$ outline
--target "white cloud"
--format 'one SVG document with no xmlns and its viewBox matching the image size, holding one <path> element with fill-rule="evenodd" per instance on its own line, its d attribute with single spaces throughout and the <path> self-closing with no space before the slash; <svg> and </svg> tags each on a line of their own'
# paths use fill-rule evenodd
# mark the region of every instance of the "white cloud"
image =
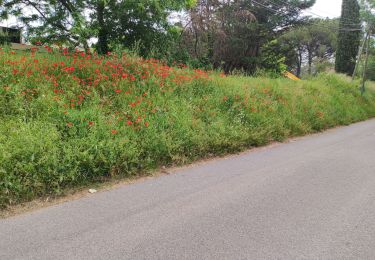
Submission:
<svg viewBox="0 0 375 260">
<path fill-rule="evenodd" d="M 317 17 L 319 16 L 333 18 L 341 16 L 341 10 L 342 0 L 317 0 L 315 5 L 307 12 L 307 15 L 312 15 L 310 12 L 311 12 L 315 14 L 318 14 L 313 16 Z"/>
<path fill-rule="evenodd" d="M 19 25 L 18 24 L 17 21 L 18 20 L 13 17 L 7 20 L 0 21 L 0 26 L 10 27 L 15 26 Z"/>
</svg>

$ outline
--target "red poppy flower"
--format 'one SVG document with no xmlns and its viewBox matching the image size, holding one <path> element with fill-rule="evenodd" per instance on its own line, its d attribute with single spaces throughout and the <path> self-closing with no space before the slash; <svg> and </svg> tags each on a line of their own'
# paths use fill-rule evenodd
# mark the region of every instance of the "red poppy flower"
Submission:
<svg viewBox="0 0 375 260">
<path fill-rule="evenodd" d="M 67 67 L 63 69 L 65 70 L 64 71 L 68 72 L 72 72 L 76 69 L 73 67 Z"/>
</svg>

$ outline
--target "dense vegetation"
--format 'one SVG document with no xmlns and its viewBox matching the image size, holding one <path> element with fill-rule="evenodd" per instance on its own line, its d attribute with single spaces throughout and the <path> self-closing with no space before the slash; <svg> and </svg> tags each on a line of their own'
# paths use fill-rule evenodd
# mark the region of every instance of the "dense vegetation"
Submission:
<svg viewBox="0 0 375 260">
<path fill-rule="evenodd" d="M 328 68 L 330 61 L 334 57 L 337 46 L 337 29 L 338 20 L 334 19 L 311 19 L 302 26 L 295 27 L 284 33 L 278 38 L 280 46 L 282 46 L 279 51 L 286 57 L 285 62 L 288 65 L 289 69 L 293 69 L 298 77 L 302 76 L 304 65 L 306 68 L 307 75 L 311 75 L 325 70 L 326 68 L 324 65 L 328 63 Z"/>
<path fill-rule="evenodd" d="M 374 0 L 343 0 L 342 18 L 338 19 L 328 19 L 309 10 L 317 0 L 237 0 L 233 1 L 213 0 L 165 0 L 161 1 L 149 0 L 136 1 L 122 0 L 118 1 L 108 0 L 0 0 L 0 20 L 15 16 L 28 42 L 68 47 L 72 49 L 79 47 L 87 52 L 94 51 L 100 54 L 105 54 L 109 51 L 126 50 L 137 51 L 139 56 L 164 60 L 170 65 L 177 61 L 197 68 L 216 69 L 221 70 L 228 74 L 240 72 L 252 75 L 265 71 L 278 75 L 287 69 L 300 76 L 311 75 L 336 67 L 336 72 L 351 74 L 354 68 L 362 31 L 369 30 L 374 22 L 373 8 Z"/>
<path fill-rule="evenodd" d="M 302 11 L 312 6 L 316 0 L 289 0 L 285 1 L 249 0 L 226 1 L 220 0 L 169 0 L 159 1 L 151 0 L 133 1 L 123 0 L 119 1 L 105 0 L 0 0 L 0 18 L 17 17 L 20 24 L 24 29 L 27 39 L 33 43 L 55 44 L 59 46 L 81 47 L 87 51 L 90 49 L 90 41 L 97 41 L 92 46 L 100 55 L 118 49 L 136 49 L 142 57 L 164 59 L 171 63 L 175 61 L 200 67 L 221 69 L 228 73 L 239 70 L 249 73 L 254 73 L 258 70 L 270 70 L 278 73 L 283 68 L 284 56 L 278 57 L 277 52 L 279 45 L 274 42 L 281 34 L 296 26 L 302 25 L 308 18 L 302 15 Z"/>
<path fill-rule="evenodd" d="M 360 27 L 360 7 L 357 0 L 343 0 L 342 9 L 342 14 L 340 22 L 339 32 L 338 39 L 338 47 L 336 55 L 335 66 L 336 71 L 340 73 L 344 73 L 349 75 L 353 74 L 356 62 L 357 55 L 360 42 Z M 346 30 L 342 29 L 346 28 Z"/>
<path fill-rule="evenodd" d="M 55 51 L 45 46 L 45 52 L 16 53 L 9 50 L 0 50 L 0 176 L 0 203 L 2 207 L 46 195 L 62 194 L 65 189 L 118 176 L 123 177 L 154 169 L 162 165 L 181 164 L 207 156 L 223 154 L 265 144 L 271 141 L 313 132 L 337 125 L 346 124 L 375 116 L 375 96 L 372 91 L 362 97 L 355 86 L 339 76 L 327 74 L 305 81 L 294 82 L 286 79 L 253 78 L 245 77 L 226 77 L 222 74 L 190 69 L 178 64 L 173 68 L 155 60 L 146 60 L 131 56 L 110 54 L 105 57 L 78 52 L 70 53 L 66 50 Z"/>
<path fill-rule="evenodd" d="M 118 0 L 0 0 L 0 20 L 16 17 L 20 26 L 24 26 L 26 40 L 40 48 L 32 47 L 30 52 L 15 52 L 5 47 L 0 50 L 0 181 L 0 208 L 42 196 L 62 194 L 68 188 L 107 180 L 114 177 L 126 177 L 155 169 L 162 165 L 183 164 L 203 157 L 233 152 L 279 140 L 361 120 L 375 116 L 375 94 L 372 90 L 361 96 L 356 81 L 350 82 L 345 77 L 326 72 L 333 69 L 335 59 L 337 71 L 349 74 L 353 72 L 356 57 L 363 61 L 364 56 L 370 56 L 367 76 L 375 80 L 375 54 L 373 40 L 369 37 L 369 49 L 357 56 L 362 31 L 372 32 L 375 19 L 373 14 L 374 0 L 343 0 L 343 16 L 339 19 L 313 18 L 305 14 L 317 15 L 308 10 L 316 0 L 237 0 L 233 1 L 213 0 L 146 0 L 138 1 Z M 294 82 L 280 77 L 287 69 L 309 80 Z M 9 43 L 10 35 L 2 33 L 0 43 Z M 358 75 L 365 75 L 363 63 L 358 63 Z"/>
</svg>

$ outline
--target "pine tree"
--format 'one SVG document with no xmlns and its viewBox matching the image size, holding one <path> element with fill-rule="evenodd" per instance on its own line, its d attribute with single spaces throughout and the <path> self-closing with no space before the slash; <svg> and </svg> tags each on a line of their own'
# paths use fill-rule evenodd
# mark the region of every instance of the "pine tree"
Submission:
<svg viewBox="0 0 375 260">
<path fill-rule="evenodd" d="M 353 73 L 355 66 L 355 62 L 360 42 L 360 25 L 360 8 L 357 0 L 343 0 L 342 7 L 342 13 L 340 21 L 337 51 L 336 56 L 335 66 L 336 72 L 340 73 L 344 73 L 350 75 Z"/>
</svg>

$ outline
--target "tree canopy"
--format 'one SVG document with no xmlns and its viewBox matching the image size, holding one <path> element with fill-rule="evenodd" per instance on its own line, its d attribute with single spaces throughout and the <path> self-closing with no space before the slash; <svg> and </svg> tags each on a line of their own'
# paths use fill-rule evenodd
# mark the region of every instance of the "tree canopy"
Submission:
<svg viewBox="0 0 375 260">
<path fill-rule="evenodd" d="M 342 9 L 342 14 L 340 19 L 340 23 L 338 39 L 338 46 L 336 56 L 335 68 L 337 72 L 346 74 L 351 75 L 354 70 L 360 42 L 361 28 L 360 12 L 360 8 L 359 3 L 355 0 L 343 0 Z"/>
<path fill-rule="evenodd" d="M 250 73 L 254 72 L 261 63 L 262 58 L 261 56 L 262 46 L 268 44 L 272 41 L 279 35 L 293 26 L 303 23 L 307 18 L 302 15 L 302 11 L 312 6 L 316 0 L 298 1 L 299 0 L 276 1 L 259 0 L 255 1 L 246 0 L 226 1 L 214 0 L 210 1 L 200 0 L 194 8 L 190 10 L 188 18 L 189 22 L 184 34 L 183 44 L 188 51 L 190 55 L 201 61 L 211 64 L 216 68 L 223 68 L 227 73 L 235 69 L 242 69 Z"/>
<path fill-rule="evenodd" d="M 87 49 L 90 38 L 98 38 L 97 50 L 101 53 L 105 53 L 109 48 L 110 44 L 119 43 L 129 47 L 137 41 L 141 41 L 146 45 L 151 43 L 168 29 L 169 24 L 167 19 L 170 12 L 192 7 L 195 3 L 195 0 L 165 0 L 161 1 L 149 0 L 123 0 L 119 1 L 111 0 L 0 0 L 0 10 L 1 18 L 5 19 L 10 16 L 16 16 L 26 27 L 28 36 L 38 37 L 42 40 L 50 42 L 68 43 L 76 46 L 81 45 Z"/>
<path fill-rule="evenodd" d="M 79 46 L 89 51 L 93 48 L 101 54 L 118 49 L 137 49 L 141 56 L 161 58 L 169 62 L 175 61 L 189 64 L 193 66 L 220 69 L 228 73 L 238 70 L 251 74 L 263 69 L 279 72 L 284 69 L 286 65 L 300 75 L 305 64 L 308 72 L 312 73 L 318 61 L 332 61 L 336 54 L 336 71 L 349 74 L 353 71 L 361 32 L 361 23 L 374 24 L 375 19 L 371 11 L 375 4 L 375 0 L 343 0 L 342 19 L 317 19 L 306 16 L 304 11 L 316 4 L 314 0 L 162 0 L 0 0 L 0 20 L 15 16 L 25 29 L 26 37 L 29 41 L 68 46 L 73 48 Z M 179 19 L 171 19 L 173 13 Z"/>
<path fill-rule="evenodd" d="M 312 74 L 312 66 L 315 59 L 319 62 L 332 59 L 336 50 L 337 44 L 337 36 L 338 20 L 334 19 L 333 20 L 327 19 L 319 19 L 315 18 L 308 21 L 308 23 L 294 28 L 283 34 L 279 39 L 280 42 L 283 46 L 282 53 L 283 51 L 288 58 L 287 63 L 292 69 L 295 69 L 297 76 L 301 75 L 303 63 L 306 59 L 308 67 L 308 74 Z"/>
</svg>

